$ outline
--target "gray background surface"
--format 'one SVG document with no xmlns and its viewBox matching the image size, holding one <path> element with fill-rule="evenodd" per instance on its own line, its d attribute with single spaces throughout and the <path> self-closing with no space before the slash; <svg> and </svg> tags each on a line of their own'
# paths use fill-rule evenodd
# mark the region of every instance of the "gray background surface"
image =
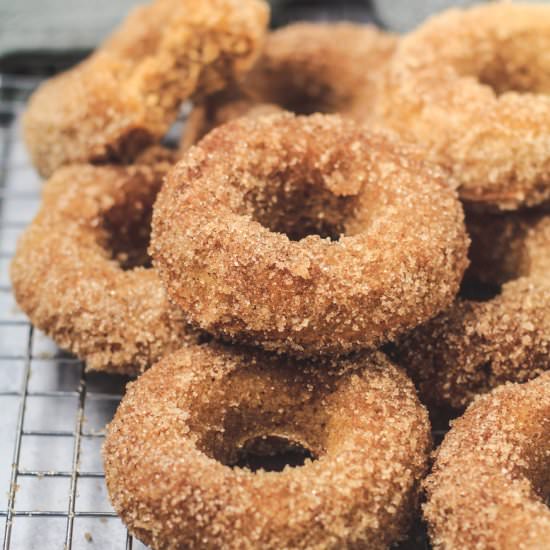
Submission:
<svg viewBox="0 0 550 550">
<path fill-rule="evenodd" d="M 145 3 L 145 0 L 0 0 L 0 58 L 7 55 L 35 52 L 51 53 L 88 50 L 94 47 L 124 16 L 132 6 Z M 305 0 L 271 0 L 276 22 L 284 22 L 284 11 L 293 11 L 297 14 L 309 18 L 314 12 L 319 18 L 326 14 L 332 16 L 336 15 L 340 18 L 369 20 L 369 16 L 363 16 L 362 10 L 367 15 L 370 4 L 379 23 L 399 32 L 410 30 L 429 15 L 452 5 L 470 5 L 476 2 L 469 0 L 327 0 L 323 1 Z"/>
</svg>

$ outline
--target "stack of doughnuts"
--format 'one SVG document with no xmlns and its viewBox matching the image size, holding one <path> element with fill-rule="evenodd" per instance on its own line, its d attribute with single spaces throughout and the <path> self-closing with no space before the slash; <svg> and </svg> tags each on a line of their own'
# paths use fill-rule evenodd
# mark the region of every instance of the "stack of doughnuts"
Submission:
<svg viewBox="0 0 550 550">
<path fill-rule="evenodd" d="M 24 122 L 27 145 L 38 171 L 47 177 L 40 211 L 20 240 L 10 271 L 17 302 L 37 327 L 84 361 L 89 369 L 134 376 L 107 433 L 104 449 L 105 476 L 111 502 L 131 533 L 154 549 L 386 548 L 406 538 L 425 496 L 424 514 L 436 548 L 542 548 L 550 546 L 550 516 L 543 503 L 550 493 L 550 276 L 550 87 L 546 73 L 550 40 L 550 7 L 502 4 L 445 12 L 402 38 L 368 26 L 343 23 L 296 24 L 267 33 L 268 11 L 262 0 L 156 0 L 137 11 L 86 61 L 40 86 L 31 99 Z M 429 476 L 431 442 L 429 413 L 458 416 L 468 409 L 446 435 Z M 178 146 L 167 146 L 161 141 L 187 99 L 194 105 Z"/>
</svg>

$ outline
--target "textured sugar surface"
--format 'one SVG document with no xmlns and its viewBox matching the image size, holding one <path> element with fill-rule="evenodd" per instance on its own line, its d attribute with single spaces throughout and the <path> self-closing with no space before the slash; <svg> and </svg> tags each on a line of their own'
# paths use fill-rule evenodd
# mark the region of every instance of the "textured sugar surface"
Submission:
<svg viewBox="0 0 550 550">
<path fill-rule="evenodd" d="M 267 4 L 260 0 L 189 0 L 183 3 L 178 0 L 156 0 L 133 11 L 118 30 L 89 58 L 74 68 L 44 83 L 31 99 L 25 119 L 25 138 L 35 165 L 43 175 L 48 176 L 58 167 L 74 162 L 130 160 L 148 144 L 159 140 L 177 117 L 181 103 L 186 99 L 215 91 L 233 80 L 250 66 L 255 59 L 264 36 L 269 12 Z"/>
<path fill-rule="evenodd" d="M 544 373 L 538 378 L 523 385 L 506 384 L 477 399 L 460 419 L 455 421 L 437 452 L 433 471 L 424 483 L 427 491 L 427 503 L 424 508 L 434 546 L 450 550 L 466 548 L 476 549 L 495 548 L 510 550 L 519 548 L 546 549 L 550 542 L 550 511 L 545 501 L 550 494 L 550 373 Z"/>
<path fill-rule="evenodd" d="M 461 197 L 484 208 L 511 210 L 521 205 L 534 205 L 550 198 L 550 78 L 550 59 L 546 54 L 550 46 L 550 6 L 503 3 L 492 3 L 464 10 L 450 10 L 434 17 L 400 41 L 392 61 L 377 110 L 380 119 L 393 128 L 402 136 L 427 146 L 433 159 L 449 167 L 459 182 Z"/>
</svg>

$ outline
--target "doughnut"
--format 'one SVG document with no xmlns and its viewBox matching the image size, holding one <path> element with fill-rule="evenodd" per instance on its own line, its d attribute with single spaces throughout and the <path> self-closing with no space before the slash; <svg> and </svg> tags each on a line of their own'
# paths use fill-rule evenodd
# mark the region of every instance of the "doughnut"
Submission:
<svg viewBox="0 0 550 550">
<path fill-rule="evenodd" d="M 222 88 L 249 69 L 260 50 L 268 17 L 268 6 L 261 0 L 155 0 L 148 5 L 135 9 L 116 32 L 91 56 L 74 68 L 44 83 L 31 98 L 24 120 L 24 137 L 33 162 L 43 176 L 50 176 L 57 167 L 73 163 L 91 162 L 98 163 L 131 161 L 145 146 L 160 140 L 176 117 L 182 102 L 191 97 L 199 97 Z"/>
<path fill-rule="evenodd" d="M 497 294 L 483 297 L 459 298 L 451 308 L 400 338 L 396 345 L 393 358 L 405 367 L 415 382 L 425 403 L 462 410 L 475 396 L 507 381 L 524 382 L 550 369 L 550 280 L 548 276 L 550 264 L 550 216 L 532 212 L 498 215 L 500 216 L 466 217 L 475 254 L 471 254 L 473 278 L 494 285 L 489 289 Z M 493 251 L 504 253 L 501 258 Z M 479 261 L 485 251 L 487 257 Z"/>
<path fill-rule="evenodd" d="M 152 205 L 165 173 L 171 165 L 173 153 L 155 148 L 144 153 L 136 162 L 146 162 L 127 167 L 76 165 L 60 168 L 44 186 L 42 203 L 39 213 L 20 239 L 11 267 L 11 278 L 16 301 L 35 326 L 54 339 L 60 347 L 71 351 L 86 362 L 89 369 L 135 375 L 157 361 L 165 352 L 172 351 L 197 340 L 198 336 L 187 326 L 179 312 L 169 304 L 155 270 L 146 268 L 150 263 L 146 250 L 148 242 Z"/>
<path fill-rule="evenodd" d="M 491 3 L 467 9 L 452 9 L 432 18 L 417 30 L 401 40 L 389 65 L 373 117 L 396 131 L 401 137 L 425 146 L 430 159 L 450 169 L 460 184 L 459 192 L 462 199 L 481 210 L 509 210 L 539 204 L 550 198 L 550 60 L 546 52 L 550 49 L 550 6 L 506 3 Z"/>
<path fill-rule="evenodd" d="M 213 128 L 225 122 L 252 111 L 272 109 L 276 105 L 283 109 L 300 114 L 308 114 L 319 112 L 345 114 L 359 121 L 366 121 L 372 113 L 381 74 L 397 45 L 397 37 L 373 26 L 348 23 L 300 23 L 291 24 L 272 32 L 267 37 L 263 52 L 251 71 L 247 73 L 238 87 L 228 92 L 224 91 L 203 98 L 193 110 L 183 135 L 182 148 L 186 148 L 195 143 Z"/>
<path fill-rule="evenodd" d="M 131 533 L 154 550 L 172 548 L 230 549 L 245 548 L 385 548 L 405 536 L 418 504 L 418 487 L 426 468 L 431 443 L 429 421 L 409 379 L 379 352 L 339 361 L 330 358 L 325 365 L 263 353 L 203 345 L 191 346 L 166 357 L 130 385 L 109 427 L 103 451 L 107 489 L 112 503 Z M 287 466 L 281 471 L 251 470 L 247 456 L 272 457 L 293 448 L 302 450 L 304 458 L 294 468 Z"/>
<path fill-rule="evenodd" d="M 550 371 L 525 384 L 506 384 L 479 398 L 470 406 L 462 417 L 455 421 L 437 452 L 433 471 L 425 482 L 427 497 L 424 512 L 433 545 L 437 549 L 491 548 L 504 550 L 548 548 L 550 541 L 550 511 L 545 501 L 550 494 Z"/>
<path fill-rule="evenodd" d="M 339 115 L 298 116 L 283 113 L 261 117 L 236 119 L 210 132 L 169 174 L 155 204 L 150 252 L 170 298 L 184 310 L 190 323 L 221 337 L 298 355 L 339 354 L 375 346 L 428 319 L 452 303 L 467 263 L 468 240 L 464 229 L 462 208 L 443 171 L 424 162 L 420 151 L 402 147 L 384 135 L 371 133 Z"/>
</svg>

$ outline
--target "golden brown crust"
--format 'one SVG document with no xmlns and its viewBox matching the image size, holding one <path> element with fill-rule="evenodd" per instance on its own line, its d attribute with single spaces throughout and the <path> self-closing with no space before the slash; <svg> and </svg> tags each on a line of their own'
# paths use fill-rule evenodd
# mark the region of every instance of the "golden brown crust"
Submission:
<svg viewBox="0 0 550 550">
<path fill-rule="evenodd" d="M 507 384 L 476 400 L 461 418 L 455 421 L 437 452 L 433 472 L 425 482 L 427 501 L 424 511 L 434 548 L 448 550 L 483 549 L 514 550 L 518 549 L 541 550 L 548 548 L 550 541 L 550 511 L 544 503 L 550 492 L 550 373 L 546 373 L 525 385 Z"/>
<path fill-rule="evenodd" d="M 498 285 L 504 283 L 500 292 L 494 298 L 482 302 L 459 299 L 450 309 L 401 338 L 397 345 L 396 359 L 406 369 L 417 384 L 422 398 L 426 403 L 448 406 L 459 409 L 464 408 L 477 394 L 485 392 L 507 381 L 525 382 L 550 369 L 550 281 L 548 277 L 550 265 L 550 216 L 537 212 L 519 212 L 502 215 L 467 216 L 472 238 L 471 267 L 467 273 L 467 278 Z"/>
<path fill-rule="evenodd" d="M 381 343 L 441 311 L 453 301 L 465 268 L 468 240 L 464 232 L 462 208 L 442 171 L 423 162 L 419 151 L 404 148 L 380 134 L 372 134 L 335 114 L 304 117 L 282 114 L 252 119 L 242 117 L 211 132 L 170 173 L 155 205 L 151 253 L 170 297 L 182 307 L 194 324 L 221 336 L 260 345 L 268 349 L 308 355 L 323 353 L 343 353 Z"/>
<path fill-rule="evenodd" d="M 142 155 L 141 164 L 126 167 L 75 165 L 58 170 L 44 187 L 42 205 L 39 213 L 20 239 L 11 267 L 11 278 L 17 303 L 27 314 L 35 326 L 48 334 L 62 347 L 85 359 L 90 369 L 135 375 L 154 363 L 163 355 L 197 339 L 176 310 L 169 305 L 155 270 L 139 267 L 147 258 L 146 250 L 153 202 L 174 154 L 155 147 Z"/>
<path fill-rule="evenodd" d="M 58 167 L 77 162 L 130 161 L 145 146 L 160 139 L 176 117 L 182 101 L 192 96 L 199 97 L 222 88 L 246 71 L 254 61 L 263 38 L 268 17 L 267 5 L 261 0 L 154 0 L 151 4 L 136 9 L 116 32 L 90 57 L 76 67 L 46 82 L 32 97 L 24 119 L 25 139 L 34 163 L 42 175 L 49 176 Z"/>
<path fill-rule="evenodd" d="M 378 117 L 404 137 L 427 147 L 432 159 L 450 169 L 461 184 L 460 193 L 463 199 L 487 208 L 513 209 L 521 205 L 534 205 L 550 198 L 550 63 L 546 53 L 550 48 L 550 6 L 497 3 L 463 10 L 451 10 L 433 18 L 401 41 L 392 60 L 384 88 L 377 106 Z"/>
<path fill-rule="evenodd" d="M 379 80 L 397 44 L 397 37 L 372 26 L 347 23 L 295 23 L 272 32 L 267 37 L 262 54 L 237 89 L 208 96 L 194 108 L 186 125 L 182 139 L 182 149 L 188 148 L 214 128 L 236 117 L 280 108 L 300 114 L 319 112 L 330 113 L 338 112 L 362 122 L 371 116 L 379 85 Z"/>
<path fill-rule="evenodd" d="M 132 533 L 156 550 L 183 548 L 273 549 L 384 548 L 404 536 L 417 504 L 417 487 L 426 467 L 430 444 L 429 425 L 425 409 L 419 404 L 412 383 L 380 353 L 318 365 L 255 352 L 208 346 L 196 346 L 171 354 L 131 384 L 109 428 L 104 448 L 106 481 L 112 503 Z M 250 439 L 275 435 L 295 441 L 310 449 L 318 459 L 277 473 L 230 467 Z"/>
</svg>

